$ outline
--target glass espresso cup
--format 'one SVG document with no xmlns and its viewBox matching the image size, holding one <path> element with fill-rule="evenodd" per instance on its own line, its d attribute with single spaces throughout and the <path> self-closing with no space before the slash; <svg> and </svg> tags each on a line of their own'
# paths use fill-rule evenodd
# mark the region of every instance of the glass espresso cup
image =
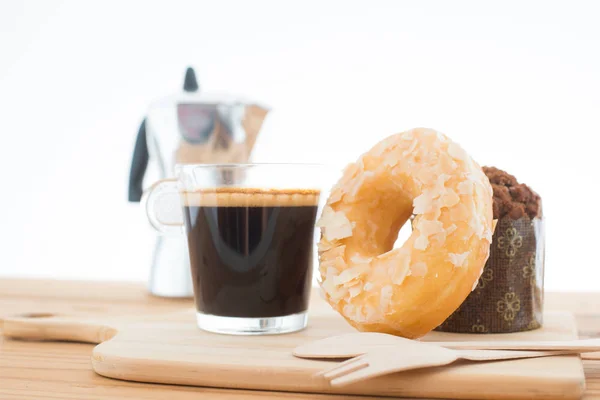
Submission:
<svg viewBox="0 0 600 400">
<path fill-rule="evenodd" d="M 145 195 L 146 212 L 153 227 L 163 233 L 185 233 L 187 238 L 198 324 L 199 328 L 210 332 L 233 334 L 267 334 L 293 332 L 305 328 L 311 287 L 315 220 L 317 215 L 320 192 L 321 166 L 312 164 L 232 164 L 214 165 L 201 164 L 176 166 L 176 178 L 157 182 Z M 161 217 L 172 201 L 176 194 L 183 209 L 183 223 L 168 222 L 170 218 Z"/>
</svg>

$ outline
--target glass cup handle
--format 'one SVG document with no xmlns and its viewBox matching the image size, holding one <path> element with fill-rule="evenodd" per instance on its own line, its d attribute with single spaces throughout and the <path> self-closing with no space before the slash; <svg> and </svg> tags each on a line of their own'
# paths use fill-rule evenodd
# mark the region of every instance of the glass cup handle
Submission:
<svg viewBox="0 0 600 400">
<path fill-rule="evenodd" d="M 150 224 L 155 230 L 164 235 L 178 235 L 184 233 L 183 215 L 179 200 L 178 182 L 176 178 L 158 180 L 144 192 L 141 201 L 146 211 L 147 217 Z M 164 216 L 165 212 L 171 215 Z"/>
</svg>

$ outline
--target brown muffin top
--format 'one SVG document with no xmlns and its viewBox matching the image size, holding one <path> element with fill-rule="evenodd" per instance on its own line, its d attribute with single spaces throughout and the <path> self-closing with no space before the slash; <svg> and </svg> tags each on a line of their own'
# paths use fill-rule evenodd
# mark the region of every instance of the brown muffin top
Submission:
<svg viewBox="0 0 600 400">
<path fill-rule="evenodd" d="M 483 167 L 484 172 L 490 181 L 493 189 L 493 219 L 499 219 L 507 216 L 514 220 L 518 219 L 526 215 L 530 218 L 541 217 L 542 213 L 541 204 L 539 195 L 526 185 L 518 182 L 516 178 L 504 171 L 494 167 Z"/>
</svg>

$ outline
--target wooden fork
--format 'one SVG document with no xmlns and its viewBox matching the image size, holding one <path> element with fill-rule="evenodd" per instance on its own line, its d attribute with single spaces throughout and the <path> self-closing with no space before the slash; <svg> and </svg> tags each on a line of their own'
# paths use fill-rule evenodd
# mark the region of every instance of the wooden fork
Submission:
<svg viewBox="0 0 600 400">
<path fill-rule="evenodd" d="M 448 365 L 459 359 L 474 361 L 488 361 L 543 357 L 570 354 L 579 354 L 580 352 L 575 350 L 561 351 L 517 351 L 495 350 L 456 350 L 418 342 L 414 342 L 402 347 L 392 347 L 376 349 L 365 354 L 348 360 L 317 374 L 317 376 L 322 376 L 329 381 L 332 386 L 342 386 L 379 376 L 402 371 L 430 367 Z"/>
</svg>

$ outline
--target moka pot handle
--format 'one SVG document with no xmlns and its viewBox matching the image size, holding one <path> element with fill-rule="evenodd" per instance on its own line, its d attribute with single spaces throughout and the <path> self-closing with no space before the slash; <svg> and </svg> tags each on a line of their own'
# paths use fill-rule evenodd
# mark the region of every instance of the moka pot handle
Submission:
<svg viewBox="0 0 600 400">
<path fill-rule="evenodd" d="M 143 192 L 143 182 L 149 159 L 149 155 L 146 134 L 146 119 L 144 119 L 141 124 L 138 132 L 134 149 L 130 170 L 128 192 L 128 198 L 129 202 L 140 202 Z"/>
</svg>

